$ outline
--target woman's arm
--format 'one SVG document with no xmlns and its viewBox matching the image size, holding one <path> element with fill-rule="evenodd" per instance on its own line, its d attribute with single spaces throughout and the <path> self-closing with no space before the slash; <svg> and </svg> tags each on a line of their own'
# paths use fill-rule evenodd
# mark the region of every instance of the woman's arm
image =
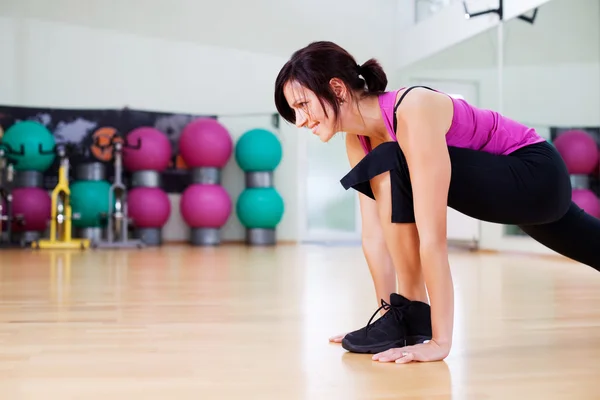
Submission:
<svg viewBox="0 0 600 400">
<path fill-rule="evenodd" d="M 454 300 L 453 283 L 448 259 L 447 242 L 447 202 L 451 173 L 451 167 L 445 135 L 451 123 L 453 112 L 452 100 L 445 95 L 418 88 L 412 90 L 404 99 L 397 111 L 398 129 L 398 141 L 405 154 L 410 172 L 413 194 L 416 223 L 420 240 L 420 257 L 431 306 L 433 341 L 449 353 L 452 342 L 454 311 Z"/>
</svg>

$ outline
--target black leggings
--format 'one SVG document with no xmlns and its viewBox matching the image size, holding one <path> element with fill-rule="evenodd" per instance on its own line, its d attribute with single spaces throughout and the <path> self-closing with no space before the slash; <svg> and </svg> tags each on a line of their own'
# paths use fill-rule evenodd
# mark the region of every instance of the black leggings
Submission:
<svg viewBox="0 0 600 400">
<path fill-rule="evenodd" d="M 546 142 L 523 147 L 508 155 L 498 155 L 461 148 L 449 147 L 452 171 L 448 199 L 448 206 L 464 214 L 480 220 L 495 223 L 516 225 L 534 239 L 551 249 L 565 256 L 590 266 L 600 271 L 600 220 L 586 213 L 571 200 L 572 189 L 568 170 L 560 155 L 552 145 Z M 410 188 L 410 181 L 406 179 L 405 184 Z M 412 195 L 406 202 L 412 204 Z"/>
<path fill-rule="evenodd" d="M 448 196 L 448 206 L 468 216 L 484 221 L 518 226 L 534 239 L 551 249 L 567 257 L 600 270 L 600 220 L 586 213 L 571 200 L 572 190 L 569 173 L 561 156 L 551 144 L 544 142 L 524 147 L 508 155 L 495 155 L 490 153 L 455 147 L 448 147 L 451 163 L 451 179 Z M 392 196 L 392 223 L 415 223 L 411 182 L 407 164 L 403 154 L 396 142 L 386 142 L 376 147 L 340 181 L 345 188 L 352 187 L 374 199 L 369 182 L 372 177 L 390 170 Z"/>
</svg>

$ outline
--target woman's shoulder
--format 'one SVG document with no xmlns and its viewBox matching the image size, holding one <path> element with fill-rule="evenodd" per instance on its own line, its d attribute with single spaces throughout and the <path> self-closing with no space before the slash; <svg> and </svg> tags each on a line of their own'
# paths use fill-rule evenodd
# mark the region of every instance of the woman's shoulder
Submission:
<svg viewBox="0 0 600 400">
<path fill-rule="evenodd" d="M 396 106 L 400 102 L 408 107 L 421 107 L 432 104 L 433 102 L 448 98 L 448 94 L 427 86 L 418 85 L 406 86 L 389 93 L 395 93 L 395 102 Z"/>
<path fill-rule="evenodd" d="M 454 101 L 451 96 L 443 92 L 428 87 L 418 86 L 412 86 L 398 90 L 394 110 L 395 116 L 398 121 L 398 129 L 401 130 L 410 126 L 420 126 L 426 123 L 429 127 L 434 128 L 439 126 L 446 127 L 452 121 L 452 117 L 454 110 Z"/>
</svg>

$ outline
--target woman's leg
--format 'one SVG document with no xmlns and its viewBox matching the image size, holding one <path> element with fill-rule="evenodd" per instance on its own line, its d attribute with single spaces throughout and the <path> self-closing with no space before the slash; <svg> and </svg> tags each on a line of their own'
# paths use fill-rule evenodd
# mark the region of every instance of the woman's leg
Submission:
<svg viewBox="0 0 600 400">
<path fill-rule="evenodd" d="M 386 245 L 385 241 L 381 240 L 363 240 L 362 245 L 363 253 L 368 266 L 370 275 L 372 279 L 375 292 L 375 298 L 378 305 L 381 299 L 385 299 L 389 298 L 390 294 L 396 292 L 396 275 L 394 266 Z M 383 309 L 381 315 L 385 312 Z"/>
<path fill-rule="evenodd" d="M 390 257 L 395 268 L 397 279 L 397 293 L 392 293 L 389 299 L 383 297 L 386 314 L 374 323 L 369 322 L 365 327 L 346 335 L 342 341 L 343 347 L 349 351 L 361 353 L 377 353 L 395 347 L 419 343 L 432 338 L 431 317 L 426 288 L 422 272 L 419 251 L 419 239 L 413 211 L 410 185 L 403 184 L 409 179 L 406 167 L 398 167 L 398 146 L 394 143 L 379 146 L 367 156 L 367 161 L 356 168 L 341 183 L 347 187 L 368 181 L 368 191 L 362 183 L 360 190 L 376 199 L 380 223 Z"/>
<path fill-rule="evenodd" d="M 379 304 L 381 299 L 388 299 L 391 293 L 396 292 L 396 274 L 394 266 L 388 250 L 380 220 L 378 216 L 379 212 L 377 202 L 363 194 L 359 194 L 359 200 L 362 223 L 361 241 L 363 253 L 372 279 L 375 291 L 377 304 Z M 386 310 L 382 310 L 382 315 L 385 311 Z"/>
<path fill-rule="evenodd" d="M 400 224 L 391 223 L 390 173 L 386 172 L 372 179 L 371 186 L 378 202 L 360 194 L 361 207 L 376 207 L 376 213 L 365 212 L 365 217 L 375 214 L 371 219 L 363 222 L 363 228 L 368 232 L 382 232 L 374 236 L 363 236 L 362 246 L 373 281 L 378 302 L 382 299 L 390 304 L 389 308 L 380 308 L 376 311 L 382 316 L 391 309 L 393 315 L 386 318 L 380 318 L 376 324 L 370 325 L 376 329 L 368 331 L 365 327 L 347 334 L 331 337 L 330 341 L 341 342 L 348 351 L 374 353 L 395 345 L 398 336 L 407 334 L 394 328 L 397 324 L 395 318 L 404 312 L 411 299 L 419 305 L 413 307 L 423 318 L 412 318 L 421 321 L 408 332 L 410 343 L 431 338 L 431 327 L 427 293 L 420 263 L 418 234 L 414 223 Z M 374 230 L 372 224 L 378 226 Z"/>
<path fill-rule="evenodd" d="M 380 222 L 390 256 L 396 272 L 397 293 L 413 301 L 429 302 L 421 267 L 419 251 L 419 238 L 415 223 L 396 224 L 391 222 L 391 188 L 390 171 L 375 176 L 371 181 L 371 186 L 376 199 L 379 213 Z"/>
<path fill-rule="evenodd" d="M 592 267 L 600 271 L 600 253 L 597 248 L 600 244 L 600 220 L 588 214 L 574 203 L 572 203 L 565 215 L 557 221 L 544 224 L 534 225 L 519 225 L 521 229 L 537 241 L 551 249 L 567 257 Z"/>
<path fill-rule="evenodd" d="M 600 221 L 584 212 L 571 201 L 571 186 L 568 171 L 559 153 L 549 144 L 545 142 L 520 149 L 507 156 L 501 156 L 459 148 L 449 148 L 453 170 L 449 198 L 449 206 L 469 216 L 490 222 L 517 225 L 536 240 L 553 250 L 565 256 L 594 268 L 600 271 L 600 253 L 595 249 L 600 242 Z"/>
<path fill-rule="evenodd" d="M 558 152 L 549 144 L 544 142 L 520 149 L 509 155 L 498 155 L 461 148 L 449 147 L 452 171 L 448 200 L 449 206 L 469 216 L 488 222 L 520 226 L 534 238 L 557 252 L 598 269 L 600 257 L 594 257 L 595 246 L 600 236 L 600 221 L 582 212 L 572 204 L 570 178 L 566 167 Z M 398 269 L 402 266 L 409 276 L 409 271 L 414 271 L 414 264 L 402 262 L 406 243 L 410 243 L 410 233 L 400 234 L 401 230 L 414 226 L 413 198 L 408 167 L 402 152 L 395 143 L 384 143 L 373 150 L 368 156 L 368 161 L 361 165 L 341 181 L 345 188 L 357 187 L 366 179 L 370 179 L 373 192 L 379 203 L 385 203 L 390 206 L 381 215 L 384 219 L 391 215 L 389 224 L 386 228 L 389 252 L 397 255 L 394 263 Z M 393 347 L 409 336 L 418 336 L 411 327 L 423 328 L 430 309 L 420 307 L 421 302 L 408 303 L 401 299 L 392 298 L 396 321 L 387 318 L 388 323 L 379 325 L 380 329 L 365 328 L 347 335 L 342 343 L 347 350 L 358 352 L 377 352 Z M 415 289 L 418 272 L 407 279 Z M 385 185 L 389 180 L 390 186 Z"/>
</svg>

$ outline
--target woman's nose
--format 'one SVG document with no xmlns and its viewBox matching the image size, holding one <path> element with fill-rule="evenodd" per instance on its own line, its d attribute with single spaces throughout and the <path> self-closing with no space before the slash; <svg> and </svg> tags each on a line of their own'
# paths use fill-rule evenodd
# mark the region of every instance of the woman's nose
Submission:
<svg viewBox="0 0 600 400">
<path fill-rule="evenodd" d="M 296 112 L 296 126 L 299 128 L 304 127 L 302 126 L 306 125 L 307 120 L 305 116 L 302 112 Z"/>
</svg>

